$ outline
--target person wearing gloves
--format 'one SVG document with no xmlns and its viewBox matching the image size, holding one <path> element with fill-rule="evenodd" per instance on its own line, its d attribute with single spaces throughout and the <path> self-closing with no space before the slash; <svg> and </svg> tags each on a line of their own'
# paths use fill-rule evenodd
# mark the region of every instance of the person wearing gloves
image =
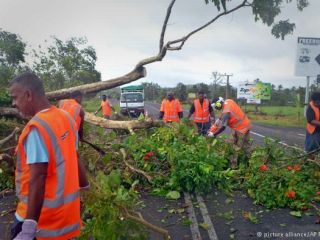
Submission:
<svg viewBox="0 0 320 240">
<path fill-rule="evenodd" d="M 228 125 L 232 129 L 233 141 L 234 146 L 240 147 L 245 150 L 248 156 L 250 155 L 250 131 L 252 127 L 249 119 L 236 102 L 230 99 L 223 100 L 222 96 L 213 100 L 212 104 L 216 110 L 222 111 L 222 112 L 218 120 L 213 124 L 208 133 L 208 137 L 215 137 L 222 133 Z M 231 160 L 231 168 L 237 168 L 237 155 L 235 152 L 235 156 Z"/>
<path fill-rule="evenodd" d="M 16 150 L 16 154 L 17 158 L 15 175 L 16 191 L 19 201 L 16 209 L 14 222 L 11 231 L 11 239 L 18 240 L 50 240 L 48 239 L 62 240 L 74 238 L 80 235 L 81 220 L 80 215 L 80 188 L 89 186 L 85 173 L 84 165 L 80 161 L 77 156 L 77 144 L 78 140 L 76 124 L 69 114 L 62 110 L 50 104 L 45 95 L 43 83 L 34 73 L 25 73 L 14 78 L 10 84 L 10 92 L 12 99 L 12 105 L 17 108 L 20 113 L 27 117 L 32 117 L 23 130 L 19 138 Z"/>
</svg>

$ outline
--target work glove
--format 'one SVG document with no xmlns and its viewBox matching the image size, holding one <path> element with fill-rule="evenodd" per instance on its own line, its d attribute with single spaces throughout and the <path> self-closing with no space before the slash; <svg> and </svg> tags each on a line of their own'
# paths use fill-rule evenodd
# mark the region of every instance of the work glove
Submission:
<svg viewBox="0 0 320 240">
<path fill-rule="evenodd" d="M 12 240 L 33 240 L 35 238 L 37 230 L 37 222 L 35 220 L 31 219 L 27 219 L 23 222 L 22 227 L 22 228 L 21 232 Z"/>
<path fill-rule="evenodd" d="M 214 138 L 215 137 L 214 133 L 210 132 L 208 132 L 207 135 L 209 137 L 213 137 Z"/>
</svg>

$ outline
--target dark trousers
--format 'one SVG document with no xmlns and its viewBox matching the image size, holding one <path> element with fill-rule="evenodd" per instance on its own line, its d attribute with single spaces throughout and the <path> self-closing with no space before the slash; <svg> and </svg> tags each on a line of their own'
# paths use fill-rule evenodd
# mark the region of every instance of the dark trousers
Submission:
<svg viewBox="0 0 320 240">
<path fill-rule="evenodd" d="M 198 130 L 198 134 L 201 135 L 205 135 L 203 136 L 207 135 L 208 131 L 209 130 L 211 126 L 210 122 L 205 122 L 207 123 L 196 123 Z"/>
<path fill-rule="evenodd" d="M 14 239 L 18 234 L 19 233 L 21 232 L 22 228 L 22 226 L 23 222 L 18 221 L 18 220 L 15 216 L 14 218 L 14 222 L 11 228 L 11 239 Z"/>
<path fill-rule="evenodd" d="M 307 130 L 306 132 L 305 147 L 305 151 L 308 152 L 314 151 L 315 150 L 319 148 L 320 148 L 320 133 L 317 131 L 316 131 L 312 134 L 310 134 Z"/>
</svg>

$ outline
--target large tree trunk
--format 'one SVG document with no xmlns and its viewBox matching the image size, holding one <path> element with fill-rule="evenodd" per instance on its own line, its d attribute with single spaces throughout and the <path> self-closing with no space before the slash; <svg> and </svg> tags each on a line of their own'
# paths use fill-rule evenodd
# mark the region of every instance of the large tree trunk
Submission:
<svg viewBox="0 0 320 240">
<path fill-rule="evenodd" d="M 81 91 L 83 94 L 88 93 L 93 93 L 98 92 L 104 90 L 111 89 L 137 80 L 146 76 L 146 69 L 143 67 L 136 67 L 134 70 L 127 74 L 121 77 L 116 78 L 105 81 L 98 82 L 94 83 L 86 84 L 74 87 L 63 89 L 58 90 L 46 93 L 47 98 L 50 100 L 58 100 L 70 97 L 70 93 L 77 90 Z"/>
<path fill-rule="evenodd" d="M 165 124 L 161 121 L 154 120 L 150 118 L 146 118 L 145 120 L 139 120 L 121 121 L 109 120 L 99 117 L 98 117 L 91 113 L 87 112 L 85 114 L 85 121 L 95 125 L 111 129 L 122 129 L 130 131 L 132 133 L 134 128 L 135 129 L 141 129 L 146 128 L 163 126 Z M 0 108 L 0 116 L 13 116 L 17 118 L 24 119 L 15 108 Z"/>
<path fill-rule="evenodd" d="M 165 124 L 161 121 L 156 121 L 150 118 L 146 118 L 145 120 L 140 120 L 120 121 L 109 120 L 99 117 L 98 117 L 91 113 L 86 112 L 85 115 L 85 121 L 95 125 L 111 129 L 122 129 L 127 130 L 131 133 L 133 133 L 133 129 L 141 129 L 153 127 L 158 127 L 163 125 Z"/>
</svg>

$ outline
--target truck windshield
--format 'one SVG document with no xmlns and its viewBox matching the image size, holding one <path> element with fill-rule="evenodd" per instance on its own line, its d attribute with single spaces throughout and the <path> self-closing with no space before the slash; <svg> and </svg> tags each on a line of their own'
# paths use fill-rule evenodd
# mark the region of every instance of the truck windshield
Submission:
<svg viewBox="0 0 320 240">
<path fill-rule="evenodd" d="M 129 93 L 125 94 L 122 94 L 121 97 L 121 102 L 143 102 L 143 99 L 142 94 L 138 93 Z"/>
</svg>

